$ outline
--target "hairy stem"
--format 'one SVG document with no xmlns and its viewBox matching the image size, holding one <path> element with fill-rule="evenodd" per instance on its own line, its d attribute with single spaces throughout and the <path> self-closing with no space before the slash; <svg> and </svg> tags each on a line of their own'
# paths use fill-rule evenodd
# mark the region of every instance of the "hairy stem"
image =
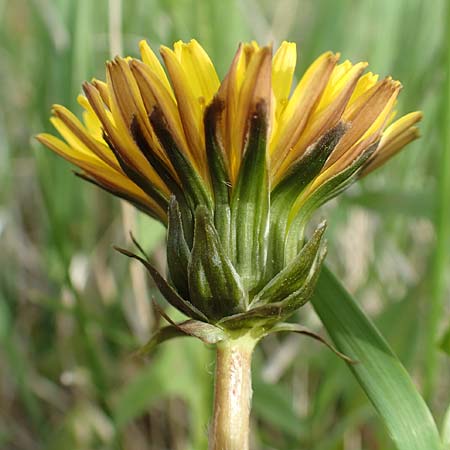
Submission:
<svg viewBox="0 0 450 450">
<path fill-rule="evenodd" d="M 252 354 L 256 341 L 247 336 L 236 339 L 231 339 L 217 344 L 213 421 L 210 434 L 209 450 L 249 450 L 249 422 L 252 392 L 251 379 L 251 362 Z"/>
</svg>

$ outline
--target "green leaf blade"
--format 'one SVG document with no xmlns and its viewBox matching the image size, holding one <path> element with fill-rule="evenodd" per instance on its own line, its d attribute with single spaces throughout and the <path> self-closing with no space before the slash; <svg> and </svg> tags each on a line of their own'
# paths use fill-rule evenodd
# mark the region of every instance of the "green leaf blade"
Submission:
<svg viewBox="0 0 450 450">
<path fill-rule="evenodd" d="M 345 290 L 329 269 L 323 268 L 312 303 L 330 336 L 339 350 L 359 363 L 348 366 L 383 420 L 398 450 L 443 450 L 436 425 L 427 406 L 414 385 L 408 373 L 373 324 L 364 314 L 352 297 Z"/>
</svg>

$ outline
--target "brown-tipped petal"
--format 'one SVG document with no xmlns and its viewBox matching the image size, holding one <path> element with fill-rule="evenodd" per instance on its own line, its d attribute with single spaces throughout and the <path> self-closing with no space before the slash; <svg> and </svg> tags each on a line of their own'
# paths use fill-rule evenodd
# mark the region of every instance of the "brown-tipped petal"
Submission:
<svg viewBox="0 0 450 450">
<path fill-rule="evenodd" d="M 130 62 L 130 67 L 139 87 L 145 106 L 148 116 L 157 105 L 165 117 L 172 134 L 179 148 L 187 154 L 190 154 L 190 159 L 195 159 L 187 143 L 176 102 L 173 96 L 173 92 L 167 90 L 164 84 L 146 65 L 139 61 L 135 60 Z M 168 159 L 162 149 L 161 149 L 162 158 Z"/>
<path fill-rule="evenodd" d="M 143 62 L 160 82 L 165 89 L 174 100 L 174 96 L 169 81 L 165 72 L 162 66 L 157 57 L 148 44 L 145 40 L 139 41 L 139 46 L 142 59 Z"/>
<path fill-rule="evenodd" d="M 178 106 L 179 112 L 181 119 L 188 146 L 194 157 L 190 158 L 192 163 L 199 171 L 202 175 L 204 179 L 207 179 L 207 168 L 204 147 L 203 113 L 205 106 L 205 98 L 200 97 L 196 97 L 191 86 L 191 81 L 188 75 L 182 66 L 175 52 L 168 48 L 163 46 L 160 50 L 161 54 L 170 76 Z"/>
<path fill-rule="evenodd" d="M 420 137 L 420 130 L 416 127 L 411 127 L 406 130 L 395 138 L 379 148 L 360 173 L 361 178 L 380 167 L 388 160 L 394 156 L 408 144 Z"/>
<path fill-rule="evenodd" d="M 234 126 L 236 136 L 239 141 L 238 146 L 243 153 L 244 149 L 244 145 L 251 115 L 256 111 L 257 105 L 263 102 L 266 106 L 266 115 L 270 116 L 271 98 L 271 67 L 272 49 L 268 47 L 263 47 L 254 54 L 248 65 L 246 75 L 240 93 L 238 112 Z"/>
<path fill-rule="evenodd" d="M 231 179 L 235 179 L 237 175 L 237 170 L 240 158 L 240 149 L 235 148 L 234 143 L 235 134 L 232 125 L 237 113 L 239 94 L 242 82 L 242 72 L 244 64 L 242 60 L 243 58 L 243 44 L 240 44 L 231 64 L 230 68 L 221 85 L 217 94 L 217 98 L 226 106 L 225 110 L 221 116 L 220 124 L 222 140 L 229 166 Z"/>
<path fill-rule="evenodd" d="M 147 210 L 153 210 L 160 220 L 163 220 L 166 215 L 164 210 L 162 209 L 136 185 L 126 177 L 123 173 L 113 169 L 102 161 L 92 153 L 86 154 L 77 152 L 75 149 L 69 146 L 61 140 L 49 134 L 44 133 L 35 137 L 38 141 L 68 161 L 81 169 L 105 189 L 111 191 L 120 192 L 123 199 L 126 195 L 126 199 L 142 205 L 146 205 Z"/>
<path fill-rule="evenodd" d="M 367 94 L 363 94 L 360 98 L 364 98 L 361 105 L 355 110 L 350 113 L 344 112 L 343 118 L 351 123 L 350 129 L 335 149 L 326 164 L 326 169 L 332 165 L 369 130 L 380 117 L 386 119 L 388 109 L 392 107 L 400 88 L 397 83 L 389 79 L 385 79 L 369 90 Z M 383 123 L 380 123 L 378 129 L 382 128 Z"/>
<path fill-rule="evenodd" d="M 103 126 L 106 133 L 110 138 L 114 147 L 121 155 L 124 160 L 137 171 L 148 179 L 159 189 L 163 192 L 169 195 L 169 191 L 155 171 L 148 163 L 137 146 L 132 137 L 129 128 L 125 128 L 124 125 L 117 127 L 112 121 L 104 108 L 100 94 L 94 86 L 86 82 L 83 86 L 85 93 L 92 107 Z M 116 111 L 116 116 L 120 114 Z"/>
<path fill-rule="evenodd" d="M 329 78 L 338 60 L 338 56 L 329 52 L 324 54 L 315 61 L 306 72 L 302 79 L 297 86 L 293 94 L 286 107 L 280 116 L 280 123 L 271 138 L 272 173 L 276 175 L 279 169 L 287 155 L 298 140 L 302 133 L 307 122 L 308 118 L 320 99 L 321 95 L 327 84 Z"/>
<path fill-rule="evenodd" d="M 137 117 L 147 139 L 149 139 L 154 147 L 157 143 L 151 129 L 151 128 L 141 95 L 135 79 L 133 76 L 128 63 L 123 58 L 116 58 L 114 61 L 107 64 L 107 71 L 108 87 L 110 91 L 111 103 L 111 109 L 117 127 L 126 134 L 126 129 L 128 131 L 133 117 Z"/>
<path fill-rule="evenodd" d="M 287 155 L 286 159 L 279 169 L 279 174 L 283 175 L 292 163 L 292 162 L 301 157 L 308 147 L 320 137 L 323 133 L 332 128 L 338 123 L 347 104 L 354 90 L 359 78 L 366 66 L 363 62 L 351 68 L 347 76 L 347 81 L 339 91 L 334 94 L 334 99 L 320 110 L 313 113 L 308 122 L 303 133 L 291 152 Z"/>
<path fill-rule="evenodd" d="M 259 48 L 253 44 L 241 44 L 236 52 L 231 66 L 218 92 L 217 97 L 225 106 L 225 110 L 220 121 L 220 129 L 224 147 L 229 166 L 230 179 L 233 184 L 236 180 L 242 158 L 249 125 L 250 116 L 255 110 L 258 103 L 262 100 L 267 106 L 268 114 L 270 114 L 271 102 L 271 57 L 272 49 L 268 47 Z"/>
<path fill-rule="evenodd" d="M 107 84 L 101 80 L 93 79 L 91 83 L 98 91 L 105 105 L 110 109 L 110 97 Z"/>
</svg>

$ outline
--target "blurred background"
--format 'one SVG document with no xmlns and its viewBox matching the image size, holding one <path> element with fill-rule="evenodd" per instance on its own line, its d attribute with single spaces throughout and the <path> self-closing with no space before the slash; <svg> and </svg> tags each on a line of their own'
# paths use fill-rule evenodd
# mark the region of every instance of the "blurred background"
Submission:
<svg viewBox="0 0 450 450">
<path fill-rule="evenodd" d="M 214 352 L 196 340 L 182 339 L 164 344 L 145 362 L 131 355 L 162 322 L 148 301 L 155 292 L 142 270 L 114 251 L 111 244 L 126 245 L 130 228 L 160 267 L 164 268 L 164 231 L 161 226 L 73 176 L 69 165 L 33 141 L 32 134 L 51 129 L 48 119 L 52 103 L 60 103 L 79 112 L 75 99 L 83 81 L 94 76 L 104 80 L 104 61 L 115 54 L 137 56 L 138 41 L 145 37 L 154 48 L 195 37 L 206 48 L 223 77 L 239 41 L 253 39 L 278 45 L 284 38 L 297 42 L 300 58 L 296 78 L 317 55 L 326 50 L 340 51 L 343 59 L 368 60 L 372 71 L 401 80 L 404 86 L 398 105 L 399 113 L 423 109 L 422 138 L 384 167 L 319 212 L 329 220 L 329 263 L 382 331 L 407 368 L 441 425 L 450 401 L 450 353 L 448 260 L 450 227 L 449 30 L 446 0 L 277 0 L 126 0 L 0 0 L 0 448 L 7 450 L 165 450 L 204 450 L 207 446 L 207 428 L 211 407 Z M 318 343 L 294 336 L 274 336 L 263 341 L 254 360 L 253 450 L 386 450 L 393 447 L 383 426 L 344 363 Z M 324 333 L 311 307 L 305 306 L 295 320 Z"/>
</svg>

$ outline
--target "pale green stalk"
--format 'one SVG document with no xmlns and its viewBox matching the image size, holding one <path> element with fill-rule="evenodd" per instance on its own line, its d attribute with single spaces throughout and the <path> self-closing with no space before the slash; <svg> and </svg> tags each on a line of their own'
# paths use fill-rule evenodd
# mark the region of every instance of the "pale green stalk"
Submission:
<svg viewBox="0 0 450 450">
<path fill-rule="evenodd" d="M 251 370 L 251 358 L 256 341 L 248 336 L 244 336 L 237 339 L 230 339 L 218 344 L 216 362 L 213 420 L 210 433 L 209 450 L 249 450 L 249 423 L 252 393 Z"/>
</svg>

